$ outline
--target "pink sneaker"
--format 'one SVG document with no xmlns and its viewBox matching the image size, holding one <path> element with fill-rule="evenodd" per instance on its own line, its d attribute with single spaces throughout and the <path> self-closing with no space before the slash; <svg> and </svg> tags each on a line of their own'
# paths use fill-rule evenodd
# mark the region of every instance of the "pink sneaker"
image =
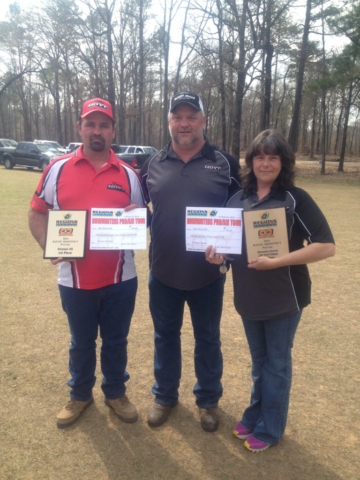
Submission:
<svg viewBox="0 0 360 480">
<path fill-rule="evenodd" d="M 238 439 L 245 440 L 250 437 L 252 432 L 244 426 L 243 426 L 240 421 L 234 428 L 233 431 L 234 437 L 235 435 Z"/>
<path fill-rule="evenodd" d="M 245 448 L 252 452 L 260 452 L 265 450 L 269 448 L 271 444 L 268 444 L 259 440 L 252 436 L 249 436 L 245 442 L 244 443 Z"/>
</svg>

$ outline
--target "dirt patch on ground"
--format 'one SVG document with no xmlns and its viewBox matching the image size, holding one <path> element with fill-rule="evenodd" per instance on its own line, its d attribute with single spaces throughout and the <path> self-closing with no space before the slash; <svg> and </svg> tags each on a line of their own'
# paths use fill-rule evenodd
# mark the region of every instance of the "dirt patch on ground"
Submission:
<svg viewBox="0 0 360 480">
<path fill-rule="evenodd" d="M 68 398 L 67 371 L 69 336 L 66 318 L 61 309 L 56 283 L 56 268 L 42 260 L 40 251 L 28 232 L 27 221 L 28 202 L 40 177 L 39 173 L 17 169 L 7 171 L 0 167 L 0 198 L 2 206 L 0 248 L 0 300 L 1 310 L 0 365 L 1 399 L 0 420 L 0 477 L 5 480 L 40 479 L 62 480 L 173 479 L 177 480 L 260 479 L 282 480 L 337 479 L 354 480 L 359 478 L 359 423 L 358 404 L 360 391 L 359 356 L 359 294 L 360 230 L 358 218 L 359 186 L 345 185 L 306 177 L 307 168 L 301 167 L 298 184 L 310 193 L 325 213 L 333 230 L 337 245 L 337 256 L 311 266 L 313 285 L 313 304 L 305 310 L 296 338 L 294 349 L 294 376 L 289 419 L 285 437 L 280 444 L 261 454 L 251 454 L 231 433 L 249 399 L 251 382 L 249 353 L 240 320 L 233 307 L 231 277 L 227 281 L 222 326 L 224 365 L 224 393 L 221 403 L 221 427 L 212 435 L 201 430 L 192 390 L 195 381 L 193 367 L 193 338 L 188 311 L 185 316 L 182 339 L 183 351 L 183 373 L 179 402 L 166 425 L 154 430 L 147 426 L 146 413 L 152 401 L 153 330 L 148 308 L 148 265 L 146 252 L 137 252 L 136 259 L 139 277 L 139 291 L 129 339 L 129 373 L 128 394 L 139 410 L 139 421 L 128 426 L 117 419 L 104 404 L 100 387 L 101 373 L 98 365 L 98 381 L 94 391 L 95 402 L 75 425 L 65 430 L 55 428 L 55 415 Z"/>
</svg>

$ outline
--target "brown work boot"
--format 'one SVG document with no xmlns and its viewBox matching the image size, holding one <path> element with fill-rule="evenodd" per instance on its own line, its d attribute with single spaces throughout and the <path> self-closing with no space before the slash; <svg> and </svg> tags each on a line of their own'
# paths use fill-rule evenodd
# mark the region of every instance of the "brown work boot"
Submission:
<svg viewBox="0 0 360 480">
<path fill-rule="evenodd" d="M 169 416 L 170 412 L 173 407 L 167 406 L 154 402 L 154 403 L 150 409 L 149 408 L 147 419 L 149 427 L 150 426 L 155 427 L 160 426 L 164 423 L 165 423 Z"/>
<path fill-rule="evenodd" d="M 83 411 L 94 402 L 93 398 L 89 399 L 91 400 L 85 401 L 69 400 L 68 402 L 58 414 L 56 418 L 57 418 L 57 426 L 60 428 L 65 428 L 75 423 L 78 419 Z"/>
<path fill-rule="evenodd" d="M 199 409 L 201 417 L 200 418 L 201 425 L 204 431 L 209 432 L 213 432 L 217 430 L 220 422 L 218 414 L 218 408 L 216 407 L 213 407 L 209 408 L 201 408 Z"/>
<path fill-rule="evenodd" d="M 138 418 L 138 414 L 135 406 L 131 403 L 126 395 L 115 399 L 111 399 L 105 398 L 105 404 L 114 410 L 115 415 L 124 422 L 129 423 L 135 422 Z"/>
</svg>

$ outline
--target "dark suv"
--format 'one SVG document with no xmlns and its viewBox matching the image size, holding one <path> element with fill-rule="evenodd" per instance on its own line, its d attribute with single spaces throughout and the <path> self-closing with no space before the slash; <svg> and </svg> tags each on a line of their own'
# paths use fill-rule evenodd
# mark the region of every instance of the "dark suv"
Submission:
<svg viewBox="0 0 360 480">
<path fill-rule="evenodd" d="M 3 163 L 3 158 L 6 152 L 12 153 L 15 149 L 17 145 L 17 143 L 15 140 L 9 139 L 0 139 L 0 163 Z"/>
<path fill-rule="evenodd" d="M 4 153 L 3 161 L 5 168 L 10 169 L 16 165 L 25 166 L 29 168 L 36 167 L 44 170 L 51 160 L 59 155 L 58 151 L 44 144 L 36 144 L 32 142 L 19 142 L 14 151 Z"/>
</svg>

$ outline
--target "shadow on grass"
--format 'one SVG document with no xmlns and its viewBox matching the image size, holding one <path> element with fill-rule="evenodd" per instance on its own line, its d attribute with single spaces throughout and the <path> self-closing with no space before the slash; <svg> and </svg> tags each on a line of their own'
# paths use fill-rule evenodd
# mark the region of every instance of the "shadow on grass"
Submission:
<svg viewBox="0 0 360 480">
<path fill-rule="evenodd" d="M 112 412 L 105 416 L 95 405 L 88 410 L 86 420 L 71 428 L 79 428 L 84 433 L 102 461 L 102 470 L 108 479 L 163 479 L 180 480 L 203 479 L 239 479 L 306 480 L 313 478 L 335 480 L 342 478 L 320 463 L 310 450 L 285 436 L 281 443 L 260 454 L 254 454 L 247 451 L 239 440 L 232 436 L 231 427 L 237 420 L 221 409 L 221 425 L 217 433 L 206 433 L 201 429 L 196 408 L 190 409 L 179 403 L 172 413 L 166 424 L 157 428 L 147 427 L 146 418 L 139 418 L 138 422 L 131 424 L 122 423 Z"/>
</svg>

